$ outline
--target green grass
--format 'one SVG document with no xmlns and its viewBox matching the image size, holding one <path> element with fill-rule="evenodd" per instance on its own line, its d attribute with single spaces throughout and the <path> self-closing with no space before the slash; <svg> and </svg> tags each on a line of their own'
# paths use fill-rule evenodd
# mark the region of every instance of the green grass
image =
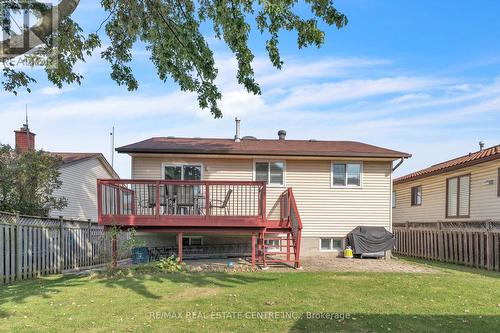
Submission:
<svg viewBox="0 0 500 333">
<path fill-rule="evenodd" d="M 495 332 L 500 326 L 500 274 L 450 265 L 431 263 L 437 270 L 436 274 L 296 272 L 217 273 L 205 274 L 183 273 L 136 275 L 117 278 L 53 276 L 0 287 L 0 331 L 37 332 L 43 331 L 136 332 L 164 331 L 211 332 L 257 331 L 272 332 L 306 331 L 311 332 L 421 332 Z M 306 312 L 345 314 L 349 318 L 344 320 L 318 319 L 307 318 Z M 272 312 L 287 312 L 290 317 L 251 319 L 244 316 L 257 316 L 257 312 L 266 312 L 267 317 Z M 152 318 L 151 312 L 159 312 L 160 318 Z M 235 318 L 239 314 L 228 314 L 233 311 L 241 312 L 240 319 Z M 233 318 L 217 319 L 211 316 L 224 316 Z"/>
</svg>

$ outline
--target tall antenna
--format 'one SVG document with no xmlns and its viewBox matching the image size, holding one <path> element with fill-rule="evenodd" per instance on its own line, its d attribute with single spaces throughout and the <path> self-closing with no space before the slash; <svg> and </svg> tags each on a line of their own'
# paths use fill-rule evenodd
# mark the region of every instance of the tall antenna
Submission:
<svg viewBox="0 0 500 333">
<path fill-rule="evenodd" d="M 28 125 L 28 106 L 29 105 L 25 104 L 25 115 L 26 123 L 25 121 L 26 127 L 30 127 Z"/>
<path fill-rule="evenodd" d="M 111 145 L 111 165 L 113 169 L 114 167 L 114 137 L 115 133 L 114 132 L 114 125 L 110 133 Z"/>
<path fill-rule="evenodd" d="M 25 122 L 24 126 L 26 133 L 27 145 L 28 151 L 30 148 L 30 134 L 28 118 L 28 106 L 29 105 L 25 104 Z"/>
</svg>

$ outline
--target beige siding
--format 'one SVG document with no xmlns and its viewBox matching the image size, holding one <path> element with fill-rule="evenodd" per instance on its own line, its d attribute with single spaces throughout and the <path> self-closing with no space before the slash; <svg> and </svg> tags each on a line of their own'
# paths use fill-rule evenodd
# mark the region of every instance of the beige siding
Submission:
<svg viewBox="0 0 500 333">
<path fill-rule="evenodd" d="M 363 166 L 362 188 L 334 188 L 330 187 L 331 179 L 331 161 L 323 160 L 286 160 L 285 178 L 286 186 L 293 189 L 304 226 L 303 235 L 307 237 L 342 237 L 355 227 L 359 225 L 368 225 L 390 227 L 391 206 L 390 202 L 391 184 L 391 162 L 374 162 L 364 161 Z M 203 163 L 204 168 L 203 177 L 208 180 L 244 180 L 249 181 L 253 179 L 253 159 L 224 159 L 216 158 L 212 159 L 147 157 L 135 156 L 132 162 L 132 179 L 161 179 L 161 163 L 176 162 Z M 279 214 L 279 206 L 277 200 L 286 187 L 268 187 L 267 192 L 267 206 L 269 218 L 277 218 Z"/>
<path fill-rule="evenodd" d="M 59 197 L 65 197 L 69 205 L 61 211 L 52 211 L 50 215 L 56 217 L 62 215 L 66 218 L 70 219 L 87 220 L 97 221 L 97 188 L 96 181 L 100 178 L 113 178 L 113 175 L 108 172 L 98 158 L 93 158 L 81 162 L 63 166 L 60 170 L 61 173 L 60 178 L 62 185 L 60 189 L 56 190 L 54 194 Z"/>
<path fill-rule="evenodd" d="M 480 164 L 459 170 L 429 177 L 393 186 L 396 193 L 396 208 L 393 209 L 393 222 L 397 223 L 409 221 L 421 222 L 426 221 L 426 222 L 450 220 L 464 220 L 455 218 L 446 218 L 446 179 L 452 177 L 471 173 L 470 204 L 470 219 L 476 220 L 481 219 L 500 219 L 500 199 L 497 195 L 498 173 L 498 169 L 500 166 L 500 161 L 496 160 Z M 411 187 L 422 185 L 422 206 L 411 206 Z M 493 184 L 486 183 L 492 180 Z"/>
</svg>

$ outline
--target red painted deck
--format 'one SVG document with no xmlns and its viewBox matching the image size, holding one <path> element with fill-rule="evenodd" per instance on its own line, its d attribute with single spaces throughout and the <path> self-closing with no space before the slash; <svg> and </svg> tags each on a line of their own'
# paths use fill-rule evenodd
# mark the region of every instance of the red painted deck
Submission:
<svg viewBox="0 0 500 333">
<path fill-rule="evenodd" d="M 264 182 L 210 181 L 122 180 L 98 180 L 98 206 L 99 224 L 140 227 L 224 227 L 246 227 L 261 228 L 266 226 L 266 186 Z"/>
<path fill-rule="evenodd" d="M 264 264 L 279 260 L 269 257 L 276 254 L 267 251 L 266 240 L 273 240 L 278 238 L 266 238 L 267 235 L 287 234 L 280 242 L 280 248 L 286 248 L 287 259 L 281 261 L 290 262 L 291 247 L 293 248 L 294 260 L 292 261 L 296 267 L 300 267 L 300 246 L 302 225 L 292 189 L 285 190 L 280 198 L 280 220 L 268 220 L 266 214 L 266 182 L 216 181 L 133 180 L 99 179 L 97 183 L 98 209 L 98 218 L 99 224 L 107 226 L 133 227 L 143 231 L 176 233 L 182 242 L 182 236 L 191 233 L 236 234 L 249 234 L 252 238 L 252 262 L 255 263 L 256 259 Z M 179 246 L 179 257 L 182 258 L 182 246 Z"/>
</svg>

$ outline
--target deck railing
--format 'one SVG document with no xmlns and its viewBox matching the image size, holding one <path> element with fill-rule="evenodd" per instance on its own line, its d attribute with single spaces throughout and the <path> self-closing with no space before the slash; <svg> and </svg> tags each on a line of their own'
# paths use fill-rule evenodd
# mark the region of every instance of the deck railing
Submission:
<svg viewBox="0 0 500 333">
<path fill-rule="evenodd" d="M 98 180 L 97 186 L 99 219 L 118 217 L 153 217 L 157 218 L 168 217 L 192 218 L 231 217 L 252 217 L 265 219 L 266 186 L 264 182 L 218 181 L 188 181 L 160 180 Z"/>
</svg>

